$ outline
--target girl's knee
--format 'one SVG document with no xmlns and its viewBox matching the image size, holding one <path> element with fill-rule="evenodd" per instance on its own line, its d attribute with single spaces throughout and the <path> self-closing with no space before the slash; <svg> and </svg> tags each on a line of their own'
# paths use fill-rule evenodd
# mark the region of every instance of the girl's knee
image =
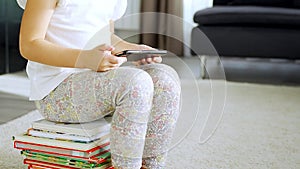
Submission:
<svg viewBox="0 0 300 169">
<path fill-rule="evenodd" d="M 129 83 L 132 85 L 134 85 L 146 87 L 146 88 L 143 89 L 149 90 L 153 90 L 153 82 L 151 77 L 148 73 L 144 71 L 139 69 L 135 69 L 134 75 L 133 73 L 131 77 L 130 76 Z"/>
<path fill-rule="evenodd" d="M 106 79 L 110 82 L 111 82 L 110 86 L 114 86 L 113 89 L 127 88 L 131 88 L 136 85 L 137 86 L 142 85 L 148 89 L 151 90 L 152 87 L 153 89 L 153 83 L 151 77 L 148 73 L 143 70 L 135 68 L 129 67 L 120 67 L 120 68 L 112 70 L 105 75 L 105 78 L 100 77 L 100 80 L 98 81 L 102 82 Z"/>
<path fill-rule="evenodd" d="M 150 113 L 153 98 L 154 88 L 153 82 L 151 76 L 146 72 L 142 70 L 138 69 L 128 69 L 123 69 L 123 73 L 127 73 L 126 74 L 127 79 L 123 79 L 124 83 L 120 85 L 116 92 L 117 96 L 115 100 L 117 105 L 115 113 L 128 120 L 131 122 L 139 123 L 147 123 L 148 117 Z M 115 115 L 114 117 L 119 117 Z"/>
<path fill-rule="evenodd" d="M 159 83 L 166 84 L 166 82 L 171 83 L 179 88 L 180 88 L 180 80 L 178 75 L 176 71 L 170 66 L 163 64 L 148 64 L 150 65 L 145 65 L 145 67 L 143 68 L 152 78 L 154 83 L 161 82 Z"/>
<path fill-rule="evenodd" d="M 124 67 L 126 68 L 120 68 L 121 74 L 118 78 L 121 78 L 121 80 L 116 82 L 119 86 L 117 87 L 121 95 L 128 94 L 132 97 L 138 99 L 137 96 L 141 99 L 151 98 L 153 94 L 154 88 L 153 82 L 151 77 L 148 73 L 143 70 L 134 68 L 130 68 Z"/>
</svg>

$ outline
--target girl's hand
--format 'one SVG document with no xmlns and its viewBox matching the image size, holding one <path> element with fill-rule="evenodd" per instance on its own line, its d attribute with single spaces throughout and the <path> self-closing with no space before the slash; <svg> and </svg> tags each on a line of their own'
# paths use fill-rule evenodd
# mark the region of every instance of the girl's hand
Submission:
<svg viewBox="0 0 300 169">
<path fill-rule="evenodd" d="M 141 65 L 148 64 L 157 63 L 161 63 L 162 61 L 162 57 L 158 55 L 153 55 L 153 56 L 146 59 L 142 59 L 138 61 L 134 62 L 134 63 L 136 66 Z M 156 50 L 156 49 L 146 45 L 136 45 L 135 49 L 133 50 Z"/>
<path fill-rule="evenodd" d="M 117 36 L 113 34 L 112 37 L 112 41 L 114 45 L 115 43 L 116 48 L 113 52 L 113 54 L 116 54 L 125 50 L 157 50 L 149 46 L 145 45 L 141 45 L 127 42 Z M 139 65 L 154 63 L 161 63 L 162 61 L 162 59 L 160 55 L 154 55 L 151 57 L 146 59 L 142 59 L 138 61 L 134 62 L 133 63 L 138 66 Z"/>
<path fill-rule="evenodd" d="M 81 52 L 80 56 L 78 58 L 76 65 L 76 67 L 83 68 L 88 68 L 98 72 L 102 72 L 118 68 L 120 65 L 127 61 L 127 57 L 117 57 L 111 54 L 111 53 L 114 49 L 115 48 L 109 45 L 104 44 L 99 46 L 98 46 L 93 49 L 89 50 L 85 50 Z"/>
</svg>

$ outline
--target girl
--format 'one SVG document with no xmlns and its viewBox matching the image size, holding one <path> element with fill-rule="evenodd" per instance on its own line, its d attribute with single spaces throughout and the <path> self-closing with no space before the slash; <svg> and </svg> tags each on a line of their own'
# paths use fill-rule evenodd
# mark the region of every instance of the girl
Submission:
<svg viewBox="0 0 300 169">
<path fill-rule="evenodd" d="M 19 5 L 25 8 L 20 31 L 20 51 L 23 57 L 28 59 L 27 72 L 31 82 L 30 100 L 34 100 L 39 110 L 46 119 L 53 121 L 78 123 L 92 121 L 113 113 L 111 128 L 111 150 L 113 167 L 119 169 L 138 169 L 142 167 L 152 169 L 164 168 L 168 148 L 179 112 L 180 92 L 180 83 L 176 72 L 171 68 L 160 63 L 163 58 L 156 56 L 138 61 L 136 67 L 119 67 L 126 61 L 126 57 L 115 57 L 115 53 L 128 49 L 135 50 L 154 50 L 150 46 L 134 44 L 125 41 L 112 34 L 108 39 L 105 35 L 110 34 L 105 27 L 109 25 L 113 26 L 113 21 L 121 17 L 125 11 L 127 4 L 126 0 L 29 0 L 18 0 Z M 105 33 L 100 35 L 98 45 L 90 49 L 85 49 L 86 44 L 102 28 Z"/>
</svg>

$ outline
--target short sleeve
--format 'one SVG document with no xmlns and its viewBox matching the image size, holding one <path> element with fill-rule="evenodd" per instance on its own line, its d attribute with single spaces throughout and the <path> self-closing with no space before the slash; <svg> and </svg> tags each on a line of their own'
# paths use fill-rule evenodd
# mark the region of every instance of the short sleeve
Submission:
<svg viewBox="0 0 300 169">
<path fill-rule="evenodd" d="M 112 18 L 111 19 L 115 21 L 116 20 L 122 17 L 126 11 L 127 5 L 127 0 L 116 0 L 116 2 Z"/>
<path fill-rule="evenodd" d="M 27 0 L 16 0 L 18 5 L 19 5 L 20 8 L 25 9 L 26 4 Z"/>
<path fill-rule="evenodd" d="M 26 4 L 27 0 L 16 0 L 18 5 L 23 9 L 25 9 Z M 69 0 L 59 0 L 58 2 L 58 6 L 63 6 L 67 5 L 67 4 Z"/>
</svg>

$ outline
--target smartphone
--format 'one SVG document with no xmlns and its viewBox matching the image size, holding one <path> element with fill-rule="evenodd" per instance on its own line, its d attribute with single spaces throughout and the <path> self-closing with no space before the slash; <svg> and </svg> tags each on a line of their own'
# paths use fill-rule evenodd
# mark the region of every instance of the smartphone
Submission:
<svg viewBox="0 0 300 169">
<path fill-rule="evenodd" d="M 116 56 L 121 57 L 127 57 L 127 61 L 136 61 L 146 58 L 144 59 L 149 58 L 150 58 L 156 55 L 163 56 L 161 55 L 166 55 L 167 53 L 167 51 L 165 50 L 125 50 L 121 52 L 116 54 Z"/>
</svg>

